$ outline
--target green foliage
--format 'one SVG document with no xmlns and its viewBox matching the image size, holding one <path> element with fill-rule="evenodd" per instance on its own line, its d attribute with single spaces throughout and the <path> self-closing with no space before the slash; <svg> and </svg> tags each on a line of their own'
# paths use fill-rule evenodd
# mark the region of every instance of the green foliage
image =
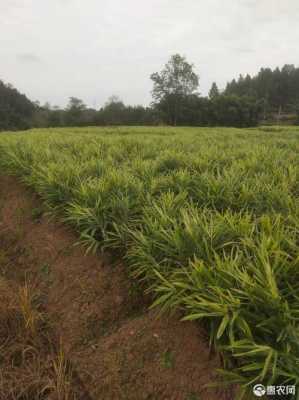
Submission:
<svg viewBox="0 0 299 400">
<path fill-rule="evenodd" d="M 220 93 L 217 85 L 214 81 L 209 92 L 209 97 L 210 99 L 214 99 L 220 95 Z"/>
<path fill-rule="evenodd" d="M 225 126 L 245 127 L 256 126 L 260 119 L 262 108 L 262 104 L 253 97 L 245 96 L 240 97 L 235 95 L 218 95 L 214 93 L 211 96 L 210 108 L 211 112 L 210 120 L 212 125 Z"/>
<path fill-rule="evenodd" d="M 205 126 L 254 127 L 261 123 L 274 124 L 299 124 L 299 69 L 292 65 L 287 65 L 277 69 L 262 68 L 256 76 L 242 75 L 228 83 L 224 91 L 219 91 L 217 84 L 213 83 L 207 97 L 202 97 L 197 91 L 199 80 L 192 64 L 188 63 L 185 57 L 175 53 L 160 71 L 150 75 L 153 85 L 152 93 L 154 102 L 150 107 L 125 105 L 117 96 L 111 96 L 107 103 L 98 110 L 86 106 L 83 101 L 75 97 L 70 97 L 69 103 L 65 109 L 57 107 L 51 107 L 49 103 L 41 106 L 37 103 L 33 103 L 11 86 L 0 81 L 0 130 L 18 130 L 33 127 L 94 126 L 119 126 L 123 125 L 140 126 L 165 124 L 183 126 Z"/>
<path fill-rule="evenodd" d="M 0 79 L 0 130 L 12 130 L 25 129 L 29 128 L 32 124 L 32 119 L 35 108 L 35 105 L 24 95 L 18 92 L 13 86 L 9 84 L 4 84 Z"/>
<path fill-rule="evenodd" d="M 44 211 L 42 207 L 36 207 L 38 208 L 33 208 L 31 214 L 34 221 L 38 222 L 40 220 L 44 213 Z"/>
<path fill-rule="evenodd" d="M 151 75 L 151 79 L 154 85 L 153 90 L 153 96 L 155 100 L 159 101 L 166 96 L 170 95 L 183 96 L 189 95 L 195 92 L 198 87 L 199 81 L 198 77 L 193 70 L 193 65 L 188 63 L 185 57 L 178 54 L 175 54 L 170 57 L 170 59 L 165 65 L 163 69 L 160 73 L 154 73 Z"/>
<path fill-rule="evenodd" d="M 175 363 L 175 358 L 173 352 L 169 349 L 167 349 L 163 354 L 162 361 L 163 367 L 169 369 L 173 368 Z"/>
<path fill-rule="evenodd" d="M 108 249 L 123 256 L 134 281 L 143 280 L 154 299 L 154 305 L 163 310 L 181 309 L 185 320 L 202 320 L 207 327 L 210 337 L 210 343 L 224 354 L 225 367 L 222 373 L 225 381 L 238 382 L 245 392 L 254 383 L 299 385 L 299 260 L 298 256 L 299 208 L 299 130 L 295 128 L 266 129 L 148 128 L 122 128 L 35 130 L 28 133 L 4 134 L 0 137 L 0 167 L 8 172 L 18 175 L 44 199 L 49 209 L 59 213 L 78 230 L 81 240 L 90 251 Z M 169 365 L 169 353 L 164 357 Z"/>
<path fill-rule="evenodd" d="M 272 112 L 276 113 L 280 110 L 285 112 L 294 114 L 299 103 L 299 68 L 297 68 L 293 65 L 285 65 L 281 68 L 276 68 L 272 70 L 271 68 L 262 68 L 257 75 L 253 76 L 248 75 L 244 76 L 240 75 L 238 80 L 234 80 L 227 84 L 225 91 L 225 95 L 247 96 L 251 97 L 253 96 L 259 100 L 263 100 L 265 117 Z"/>
<path fill-rule="evenodd" d="M 151 79 L 153 82 L 153 87 L 152 94 L 157 106 L 165 112 L 167 118 L 167 122 L 172 125 L 177 125 L 179 115 L 185 98 L 193 94 L 198 89 L 199 79 L 193 69 L 193 65 L 188 63 L 185 57 L 178 54 L 173 54 L 160 73 L 156 72 L 151 75 Z"/>
</svg>

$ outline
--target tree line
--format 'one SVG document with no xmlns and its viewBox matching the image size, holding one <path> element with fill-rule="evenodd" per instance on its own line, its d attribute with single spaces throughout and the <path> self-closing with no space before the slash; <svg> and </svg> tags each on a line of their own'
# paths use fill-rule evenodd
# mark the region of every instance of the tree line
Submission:
<svg viewBox="0 0 299 400">
<path fill-rule="evenodd" d="M 234 80 L 227 84 L 224 94 L 240 96 L 248 95 L 257 99 L 263 102 L 263 108 L 266 113 L 273 112 L 296 112 L 299 104 L 299 68 L 297 68 L 293 65 L 285 65 L 282 69 L 277 68 L 273 70 L 269 68 L 262 68 L 257 75 L 251 77 L 248 73 L 244 78 L 241 74 L 237 80 Z"/>
<path fill-rule="evenodd" d="M 152 97 L 153 101 L 149 107 L 125 105 L 122 100 L 115 96 L 111 97 L 104 106 L 97 110 L 86 106 L 83 101 L 75 97 L 71 97 L 66 108 L 52 107 L 48 104 L 42 105 L 33 102 L 10 85 L 0 81 L 0 130 L 11 130 L 26 129 L 32 127 L 128 125 L 156 125 L 161 124 L 195 126 L 224 126 L 249 127 L 258 125 L 261 121 L 266 122 L 279 121 L 282 115 L 287 114 L 293 116 L 292 122 L 298 122 L 299 88 L 299 69 L 291 65 L 286 65 L 280 69 L 262 68 L 256 76 L 239 76 L 238 80 L 231 80 L 223 91 L 218 90 L 217 83 L 213 83 L 208 96 L 201 96 L 199 92 L 199 76 L 195 73 L 194 66 L 179 54 L 174 54 L 160 71 L 153 73 L 150 77 L 153 83 Z"/>
</svg>

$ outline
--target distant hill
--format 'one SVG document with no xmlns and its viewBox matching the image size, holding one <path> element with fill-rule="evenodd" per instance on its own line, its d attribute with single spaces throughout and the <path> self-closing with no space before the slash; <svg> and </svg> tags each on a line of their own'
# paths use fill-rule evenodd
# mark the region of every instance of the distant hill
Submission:
<svg viewBox="0 0 299 400">
<path fill-rule="evenodd" d="M 0 80 L 0 130 L 14 130 L 25 129 L 29 128 L 32 124 L 32 117 L 35 110 L 35 105 L 23 94 L 22 94 L 10 84 L 6 84 Z"/>
</svg>

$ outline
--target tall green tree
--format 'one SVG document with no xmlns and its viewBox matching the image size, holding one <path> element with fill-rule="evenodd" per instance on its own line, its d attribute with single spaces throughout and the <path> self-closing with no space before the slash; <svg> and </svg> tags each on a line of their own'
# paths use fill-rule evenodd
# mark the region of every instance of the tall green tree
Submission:
<svg viewBox="0 0 299 400">
<path fill-rule="evenodd" d="M 159 108 L 166 114 L 168 123 L 172 125 L 177 125 L 178 118 L 179 116 L 186 97 L 195 93 L 199 85 L 199 77 L 194 71 L 193 65 L 187 62 L 186 58 L 178 54 L 173 54 L 160 73 L 158 72 L 153 73 L 150 78 L 153 82 L 153 87 L 152 94 L 155 105 Z"/>
<path fill-rule="evenodd" d="M 213 99 L 219 96 L 220 93 L 217 85 L 214 81 L 209 92 L 209 98 L 212 99 Z"/>
<path fill-rule="evenodd" d="M 126 108 L 123 102 L 118 96 L 112 95 L 105 104 L 104 108 L 102 110 L 102 114 L 106 125 L 119 125 L 124 124 L 124 117 L 126 109 Z"/>
<path fill-rule="evenodd" d="M 83 123 L 82 119 L 86 106 L 82 100 L 78 98 L 74 97 L 70 97 L 68 105 L 66 111 L 66 121 L 67 125 L 72 126 L 79 126 Z"/>
</svg>

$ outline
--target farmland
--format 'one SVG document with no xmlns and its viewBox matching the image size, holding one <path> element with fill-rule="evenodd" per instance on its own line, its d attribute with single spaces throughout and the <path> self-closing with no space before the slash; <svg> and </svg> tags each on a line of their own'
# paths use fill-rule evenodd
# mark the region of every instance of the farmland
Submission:
<svg viewBox="0 0 299 400">
<path fill-rule="evenodd" d="M 198 320 L 206 327 L 212 345 L 223 354 L 224 362 L 223 377 L 228 382 L 235 382 L 246 388 L 255 383 L 295 385 L 299 384 L 299 165 L 299 129 L 270 127 L 250 129 L 212 128 L 121 127 L 117 128 L 74 128 L 35 130 L 17 133 L 8 132 L 0 134 L 0 164 L 2 173 L 16 175 L 42 199 L 48 211 L 56 214 L 78 232 L 78 239 L 89 252 L 109 251 L 116 258 L 122 258 L 133 280 L 140 283 L 151 294 L 154 306 L 163 311 L 180 310 L 184 320 Z"/>
</svg>

